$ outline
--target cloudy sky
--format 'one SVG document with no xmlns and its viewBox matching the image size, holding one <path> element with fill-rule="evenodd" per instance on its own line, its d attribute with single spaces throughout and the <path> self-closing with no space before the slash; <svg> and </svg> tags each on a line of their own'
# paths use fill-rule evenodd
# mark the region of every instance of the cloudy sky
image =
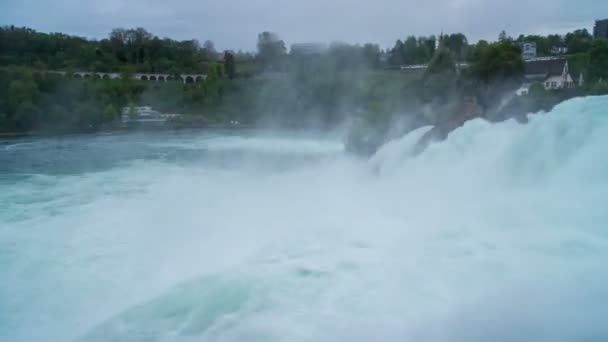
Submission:
<svg viewBox="0 0 608 342">
<path fill-rule="evenodd" d="M 115 27 L 144 27 L 158 36 L 182 39 L 213 40 L 219 49 L 254 50 L 258 33 L 266 30 L 277 32 L 287 43 L 343 41 L 354 43 L 377 42 L 383 47 L 392 46 L 396 39 L 411 35 L 428 35 L 443 32 L 464 32 L 472 42 L 481 39 L 494 40 L 503 29 L 513 36 L 523 33 L 563 33 L 576 28 L 592 28 L 594 19 L 608 18 L 608 0 L 365 0 L 115 0 L 0 0 L 0 25 L 28 26 L 41 31 L 61 32 L 102 39 Z"/>
</svg>

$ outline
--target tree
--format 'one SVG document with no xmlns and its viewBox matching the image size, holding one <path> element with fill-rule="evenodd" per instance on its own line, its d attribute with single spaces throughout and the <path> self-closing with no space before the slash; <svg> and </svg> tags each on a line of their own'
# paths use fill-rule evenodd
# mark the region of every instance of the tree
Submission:
<svg viewBox="0 0 608 342">
<path fill-rule="evenodd" d="M 600 80 L 608 81 L 608 40 L 594 40 L 591 49 L 589 53 L 589 78 L 592 82 L 596 82 Z"/>
<path fill-rule="evenodd" d="M 33 128 L 37 122 L 40 110 L 30 101 L 20 102 L 17 108 L 14 119 L 16 123 L 18 128 L 22 130 L 29 130 Z"/>
<path fill-rule="evenodd" d="M 474 44 L 470 50 L 469 61 L 473 61 L 478 60 L 480 59 L 483 53 L 488 46 L 489 44 L 488 42 L 484 40 L 479 40 L 475 46 Z"/>
<path fill-rule="evenodd" d="M 118 112 L 112 104 L 108 104 L 105 108 L 103 114 L 103 121 L 106 122 L 111 122 L 115 120 L 118 116 Z"/>
<path fill-rule="evenodd" d="M 477 52 L 477 55 L 471 66 L 471 70 L 475 76 L 486 83 L 490 83 L 495 81 L 518 80 L 523 76 L 525 65 L 521 53 L 521 49 L 518 45 L 506 40 L 487 45 Z"/>
<path fill-rule="evenodd" d="M 452 52 L 457 61 L 461 61 L 465 56 L 468 45 L 468 41 L 465 35 L 461 33 L 455 33 L 457 34 L 452 34 L 448 36 L 444 39 L 444 43 L 447 48 Z"/>
<path fill-rule="evenodd" d="M 456 69 L 455 61 L 451 52 L 448 48 L 445 43 L 442 43 L 431 60 L 426 70 L 426 75 L 443 74 L 448 73 L 452 75 L 455 73 Z"/>
<path fill-rule="evenodd" d="M 362 54 L 365 66 L 372 69 L 377 69 L 380 65 L 380 48 L 377 44 L 368 43 L 363 46 Z"/>
<path fill-rule="evenodd" d="M 416 64 L 418 61 L 417 57 L 418 53 L 417 51 L 418 47 L 418 42 L 415 36 L 409 36 L 406 40 L 404 44 L 403 51 L 403 55 L 404 63 L 407 64 Z"/>
<path fill-rule="evenodd" d="M 234 55 L 230 52 L 226 51 L 224 55 L 224 69 L 227 75 L 230 80 L 234 79 L 236 74 L 236 68 Z"/>
<path fill-rule="evenodd" d="M 208 60 L 215 60 L 217 56 L 217 52 L 215 48 L 215 44 L 210 40 L 206 40 L 203 44 L 203 51 Z"/>
<path fill-rule="evenodd" d="M 427 60 L 428 60 L 433 57 L 436 51 L 437 41 L 436 37 L 433 35 L 423 40 L 424 44 L 424 47 L 426 51 L 425 56 L 428 56 Z"/>
<path fill-rule="evenodd" d="M 389 64 L 394 66 L 398 66 L 404 64 L 403 54 L 404 46 L 403 42 L 401 40 L 397 40 L 394 47 L 393 48 L 390 52 L 389 60 Z"/>
<path fill-rule="evenodd" d="M 573 54 L 590 52 L 589 51 L 592 47 L 593 38 L 589 32 L 585 29 L 580 30 L 575 30 L 574 32 L 566 34 L 565 38 L 565 42 L 568 49 L 568 53 Z"/>
<path fill-rule="evenodd" d="M 512 40 L 507 34 L 505 30 L 502 30 L 499 35 L 498 40 L 500 42 Z"/>
<path fill-rule="evenodd" d="M 214 42 L 210 40 L 206 40 L 203 45 L 203 49 L 206 50 L 211 53 L 215 53 L 216 52 Z"/>
<path fill-rule="evenodd" d="M 26 102 L 31 104 L 35 102 L 39 94 L 38 86 L 35 81 L 31 78 L 31 74 L 24 74 L 22 79 L 17 79 L 11 82 L 8 89 L 8 100 L 9 108 L 13 111 L 17 111 L 19 105 Z"/>
<path fill-rule="evenodd" d="M 283 68 L 283 66 L 287 52 L 284 41 L 280 40 L 278 36 L 274 33 L 268 32 L 264 32 L 258 35 L 258 41 L 257 45 L 258 51 L 258 60 L 264 68 L 269 69 L 279 70 Z"/>
</svg>

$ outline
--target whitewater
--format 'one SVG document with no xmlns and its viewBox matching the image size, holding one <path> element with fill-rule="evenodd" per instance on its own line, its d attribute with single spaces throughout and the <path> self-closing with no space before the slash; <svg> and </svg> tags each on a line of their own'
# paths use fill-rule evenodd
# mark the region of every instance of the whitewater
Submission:
<svg viewBox="0 0 608 342">
<path fill-rule="evenodd" d="M 608 272 L 608 96 L 571 99 L 548 113 L 532 114 L 526 126 L 510 120 L 496 125 L 474 119 L 450 134 L 447 140 L 430 145 L 422 154 L 411 156 L 417 141 L 429 128 L 422 128 L 386 145 L 368 160 L 347 154 L 339 136 L 269 131 L 195 131 L 172 133 L 139 133 L 0 140 L 0 341 L 422 341 L 608 341 Z"/>
</svg>

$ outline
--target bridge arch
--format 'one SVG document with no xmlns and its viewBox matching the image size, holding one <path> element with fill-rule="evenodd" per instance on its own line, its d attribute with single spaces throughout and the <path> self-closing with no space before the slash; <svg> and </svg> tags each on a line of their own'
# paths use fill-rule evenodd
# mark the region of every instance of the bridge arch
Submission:
<svg viewBox="0 0 608 342">
<path fill-rule="evenodd" d="M 106 80 L 110 79 L 110 75 L 106 74 L 105 73 L 102 77 L 102 79 Z"/>
<path fill-rule="evenodd" d="M 185 79 L 185 83 L 194 83 L 195 81 L 195 79 L 191 76 L 186 76 Z"/>
<path fill-rule="evenodd" d="M 157 81 L 157 77 L 155 75 L 151 75 L 149 78 L 150 81 Z"/>
<path fill-rule="evenodd" d="M 144 81 L 148 81 L 148 76 L 144 75 L 143 74 L 140 78 L 140 80 Z"/>
<path fill-rule="evenodd" d="M 162 76 L 162 75 L 158 77 L 158 81 L 163 82 L 165 82 L 165 76 Z"/>
</svg>

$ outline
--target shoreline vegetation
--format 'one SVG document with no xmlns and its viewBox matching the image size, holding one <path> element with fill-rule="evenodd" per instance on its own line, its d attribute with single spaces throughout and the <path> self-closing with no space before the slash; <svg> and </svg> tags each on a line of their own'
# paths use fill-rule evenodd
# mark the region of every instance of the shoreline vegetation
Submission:
<svg viewBox="0 0 608 342">
<path fill-rule="evenodd" d="M 57 33 L 41 33 L 28 28 L 0 27 L 0 137 L 34 134 L 50 135 L 124 130 L 124 108 L 147 106 L 164 113 L 179 113 L 179 120 L 168 123 L 165 128 L 232 128 L 275 127 L 331 129 L 349 123 L 346 145 L 348 150 L 363 155 L 371 155 L 384 143 L 422 126 L 434 126 L 418 143 L 420 152 L 431 141 L 445 139 L 452 130 L 475 118 L 496 122 L 513 118 L 522 123 L 527 122 L 527 114 L 550 110 L 557 104 L 573 97 L 608 94 L 608 41 L 594 38 L 584 29 L 562 35 L 510 37 L 503 31 L 495 42 L 480 41 L 472 44 L 460 33 L 397 40 L 393 48 L 382 50 L 377 44 L 351 45 L 345 43 L 319 44 L 293 44 L 288 54 L 286 44 L 275 33 L 259 33 L 256 53 L 216 51 L 213 42 L 181 41 L 158 37 L 142 29 L 114 29 L 106 39 L 93 40 Z M 528 80 L 522 47 L 534 43 L 539 57 L 566 60 L 568 72 L 581 80 L 557 88 L 547 87 L 542 79 Z M 206 75 L 205 79 L 178 78 L 180 74 Z M 144 78 L 142 74 L 161 75 L 163 80 Z M 526 83 L 526 93 L 515 93 Z M 95 73 L 103 73 L 114 77 L 95 77 Z"/>
</svg>

